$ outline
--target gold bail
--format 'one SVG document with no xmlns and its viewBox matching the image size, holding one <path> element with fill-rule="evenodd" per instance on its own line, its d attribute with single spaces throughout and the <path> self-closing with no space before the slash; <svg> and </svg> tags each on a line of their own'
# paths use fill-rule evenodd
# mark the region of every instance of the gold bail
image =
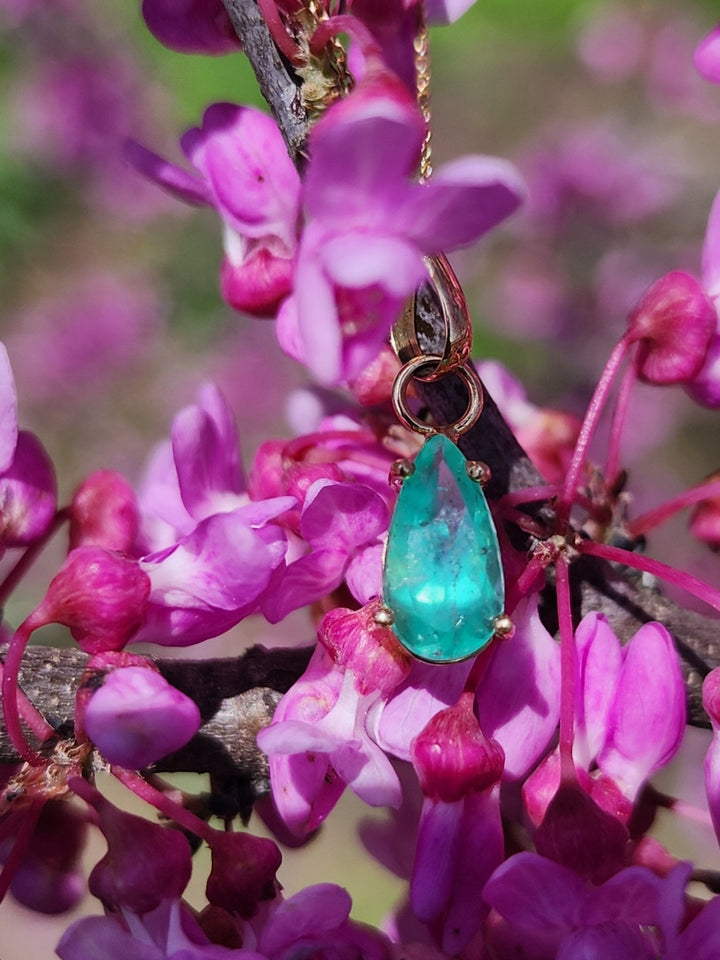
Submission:
<svg viewBox="0 0 720 960">
<path fill-rule="evenodd" d="M 417 292 L 408 302 L 401 316 L 391 330 L 391 343 L 402 365 L 416 358 L 432 356 L 437 362 L 430 362 L 428 371 L 414 375 L 423 381 L 432 382 L 463 366 L 469 358 L 472 344 L 472 327 L 464 294 L 455 274 L 444 253 L 425 258 L 430 284 L 437 298 L 445 326 L 445 342 L 441 354 L 439 350 L 423 350 L 419 340 L 418 327 Z"/>
</svg>

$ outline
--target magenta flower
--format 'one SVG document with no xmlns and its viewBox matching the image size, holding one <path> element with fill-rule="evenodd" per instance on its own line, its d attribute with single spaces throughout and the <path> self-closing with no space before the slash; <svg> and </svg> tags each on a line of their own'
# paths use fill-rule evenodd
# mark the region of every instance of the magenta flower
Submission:
<svg viewBox="0 0 720 960">
<path fill-rule="evenodd" d="M 231 960 L 238 957 L 238 952 L 209 942 L 196 921 L 189 907 L 178 899 L 165 899 L 155 908 L 139 915 L 126 910 L 120 915 L 86 917 L 73 923 L 63 935 L 55 951 L 62 960 L 122 960 L 130 957 L 134 960 Z M 246 960 L 261 960 L 254 953 L 247 951 Z"/>
<path fill-rule="evenodd" d="M 628 867 L 597 888 L 587 885 L 572 870 L 532 853 L 520 853 L 511 857 L 496 870 L 484 888 L 483 898 L 498 914 L 490 928 L 489 939 L 494 956 L 522 956 L 526 960 L 582 960 L 589 957 L 611 957 L 615 960 L 649 960 L 660 956 L 685 957 L 685 953 L 665 955 L 661 927 L 679 919 L 684 889 L 690 873 L 689 865 L 681 864 L 663 880 L 644 867 Z"/>
<path fill-rule="evenodd" d="M 686 390 L 698 403 L 713 408 L 720 407 L 720 193 L 718 193 L 711 208 L 702 252 L 701 281 L 706 293 L 713 305 L 718 316 L 715 329 L 706 355 L 704 364 L 691 383 L 686 385 Z"/>
<path fill-rule="evenodd" d="M 708 805 L 716 835 L 720 839 L 720 685 L 720 671 L 717 667 L 705 679 L 703 683 L 703 705 L 711 720 L 713 731 L 713 738 L 705 757 L 704 766 L 705 785 Z"/>
<path fill-rule="evenodd" d="M 685 728 L 685 693 L 678 655 L 671 636 L 660 623 L 649 623 L 643 626 L 626 646 L 621 647 L 604 615 L 592 613 L 586 616 L 576 630 L 576 680 L 574 757 L 582 786 L 597 804 L 624 822 L 641 788 L 654 771 L 667 764 L 679 747 Z M 533 823 L 540 823 L 560 782 L 559 758 L 555 752 L 547 757 L 524 784 L 523 794 Z"/>
<path fill-rule="evenodd" d="M 545 752 L 557 727 L 560 710 L 560 648 L 541 623 L 538 613 L 536 596 L 521 602 L 512 614 L 516 632 L 507 643 L 499 643 L 476 691 L 478 719 L 485 735 L 497 741 L 505 755 L 503 778 L 509 780 L 523 778 Z"/>
<path fill-rule="evenodd" d="M 271 316 L 291 287 L 300 199 L 300 181 L 279 131 L 273 119 L 255 108 L 218 103 L 206 109 L 201 127 L 191 129 L 182 137 L 181 144 L 184 153 L 198 173 L 193 175 L 161 158 L 135 142 L 127 143 L 127 158 L 143 173 L 177 198 L 193 204 L 214 207 L 223 222 L 225 255 L 221 273 L 222 296 L 235 308 L 260 316 Z"/>
<path fill-rule="evenodd" d="M 705 37 L 696 49 L 694 57 L 695 67 L 703 78 L 713 83 L 720 83 L 720 25 Z"/>
<path fill-rule="evenodd" d="M 84 725 L 88 736 L 108 762 L 134 770 L 145 768 L 161 758 L 185 745 L 197 732 L 201 723 L 200 713 L 195 702 L 168 683 L 155 669 L 136 666 L 129 666 L 109 671 L 102 686 L 94 692 L 85 708 Z"/>
<path fill-rule="evenodd" d="M 257 609 L 262 595 L 273 581 L 274 571 L 283 564 L 287 546 L 286 533 L 271 521 L 296 505 L 294 497 L 278 497 L 252 502 L 247 495 L 239 457 L 234 419 L 223 397 L 215 387 L 207 384 L 201 391 L 200 402 L 180 412 L 173 423 L 172 441 L 160 447 L 153 458 L 139 500 L 144 516 L 144 546 L 147 551 L 140 564 L 150 579 L 151 591 L 142 628 L 133 640 L 185 646 L 220 634 Z"/>
<path fill-rule="evenodd" d="M 18 434 L 17 409 L 17 398 L 13 373 L 8 354 L 4 344 L 0 342 L 0 473 L 4 473 L 11 465 L 14 457 Z"/>
<path fill-rule="evenodd" d="M 164 46 L 183 53 L 222 54 L 234 52 L 240 49 L 240 43 L 221 0 L 143 0 L 142 13 L 148 29 Z"/>
<path fill-rule="evenodd" d="M 380 539 L 387 530 L 389 515 L 385 501 L 371 489 L 360 483 L 341 482 L 319 479 L 308 488 L 300 519 L 300 536 L 312 549 L 288 564 L 281 579 L 277 580 L 262 602 L 263 613 L 270 622 L 278 622 L 291 611 L 320 599 L 333 591 L 345 580 L 358 601 L 364 603 L 381 594 L 382 546 Z"/>
<path fill-rule="evenodd" d="M 373 616 L 378 604 L 371 604 L 357 612 L 337 608 L 327 614 L 319 628 L 319 643 L 304 675 L 280 701 L 271 725 L 258 733 L 258 744 L 269 756 L 274 800 L 282 818 L 290 830 L 299 837 L 311 832 L 324 820 L 347 786 L 370 805 L 398 807 L 401 801 L 400 783 L 386 755 L 377 744 L 374 732 L 374 717 L 382 703 L 410 670 L 408 655 L 400 647 L 392 631 L 375 623 Z"/>
<path fill-rule="evenodd" d="M 477 932 L 487 912 L 476 896 L 503 858 L 504 844 L 499 801 L 499 784 L 504 762 L 503 750 L 496 741 L 485 736 L 473 713 L 474 695 L 465 691 L 456 705 L 436 714 L 412 744 L 412 759 L 425 797 L 418 832 L 416 854 L 410 890 L 410 902 L 416 916 L 441 931 L 438 941 L 449 956 L 457 955 Z"/>
<path fill-rule="evenodd" d="M 376 355 L 406 299 L 426 275 L 422 256 L 472 243 L 515 210 L 524 191 L 516 171 L 504 161 L 486 157 L 466 157 L 440 168 L 430 181 L 422 185 L 411 180 L 418 163 L 424 134 L 423 120 L 407 91 L 387 74 L 370 69 L 364 80 L 349 96 L 333 105 L 311 131 L 309 147 L 311 159 L 305 179 L 304 202 L 307 218 L 298 253 L 293 296 L 282 306 L 278 321 L 278 336 L 283 347 L 310 368 L 320 382 L 335 383 L 356 376 Z"/>
</svg>

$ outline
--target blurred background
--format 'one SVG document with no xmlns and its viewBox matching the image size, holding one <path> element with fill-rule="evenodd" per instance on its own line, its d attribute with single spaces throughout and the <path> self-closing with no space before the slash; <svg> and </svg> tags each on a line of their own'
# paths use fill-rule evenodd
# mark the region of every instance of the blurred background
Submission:
<svg viewBox="0 0 720 960">
<path fill-rule="evenodd" d="M 18 386 L 22 425 L 38 433 L 57 465 L 61 495 L 66 498 L 87 471 L 110 466 L 136 481 L 154 443 L 166 436 L 175 411 L 192 401 L 203 380 L 216 380 L 235 409 L 246 466 L 260 441 L 288 433 L 287 394 L 306 381 L 302 370 L 278 350 L 271 323 L 242 317 L 223 304 L 218 293 L 221 235 L 214 213 L 182 206 L 143 180 L 122 161 L 121 144 L 128 135 L 180 163 L 179 137 L 216 100 L 261 104 L 254 78 L 242 54 L 213 58 L 182 55 L 163 48 L 143 27 L 137 3 L 117 4 L 107 0 L 0 0 L 0 131 L 0 236 L 1 338 L 8 347 Z M 500 361 L 518 378 L 531 403 L 581 415 L 611 347 L 622 333 L 628 311 L 649 284 L 671 268 L 698 273 L 708 209 L 720 185 L 720 90 L 700 80 L 691 64 L 694 46 L 715 25 L 718 4 L 697 0 L 595 1 L 480 0 L 454 27 L 432 31 L 435 164 L 470 151 L 512 158 L 531 187 L 526 209 L 480 246 L 453 256 L 476 325 L 475 357 Z M 679 388 L 636 388 L 623 451 L 637 512 L 720 468 L 718 414 L 698 408 Z M 291 891 L 316 879 L 332 879 L 350 886 L 358 917 L 378 922 L 400 890 L 390 875 L 359 877 L 356 857 L 319 852 L 316 876 L 310 867 L 286 881 Z M 27 956 L 26 931 L 32 930 L 36 960 L 47 958 L 68 918 L 44 921 L 8 903 L 0 907 L 0 960 Z M 720 560 L 683 535 L 683 517 L 651 539 L 651 553 L 718 583 Z M 7 618 L 21 620 L 33 601 L 32 588 L 22 588 Z M 359 812 L 349 801 L 344 816 L 354 823 Z M 305 622 L 290 627 L 309 641 Z M 337 851 L 339 842 L 330 832 L 326 850 Z"/>
</svg>

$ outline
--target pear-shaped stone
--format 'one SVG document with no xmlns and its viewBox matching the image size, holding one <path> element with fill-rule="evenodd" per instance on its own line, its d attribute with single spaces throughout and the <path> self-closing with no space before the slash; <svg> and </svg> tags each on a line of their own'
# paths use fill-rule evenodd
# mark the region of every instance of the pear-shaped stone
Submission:
<svg viewBox="0 0 720 960">
<path fill-rule="evenodd" d="M 481 485 L 467 475 L 465 458 L 455 445 L 443 435 L 437 434 L 429 438 L 415 460 L 415 471 L 403 482 L 394 511 L 388 535 L 383 576 L 384 602 L 394 614 L 394 630 L 405 647 L 419 659 L 439 663 L 461 660 L 479 652 L 493 638 L 495 618 L 504 610 L 504 585 L 497 535 Z"/>
</svg>

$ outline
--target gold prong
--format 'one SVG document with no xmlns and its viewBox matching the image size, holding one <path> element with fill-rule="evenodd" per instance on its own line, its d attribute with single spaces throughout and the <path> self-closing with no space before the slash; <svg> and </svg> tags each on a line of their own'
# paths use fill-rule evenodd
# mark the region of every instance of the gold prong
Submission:
<svg viewBox="0 0 720 960">
<path fill-rule="evenodd" d="M 514 624 L 510 617 L 505 612 L 496 617 L 493 622 L 494 630 L 495 635 L 500 639 L 507 639 L 511 637 L 515 630 Z"/>
<path fill-rule="evenodd" d="M 415 463 L 411 460 L 406 458 L 402 458 L 394 461 L 390 468 L 389 481 L 391 486 L 396 490 L 400 488 L 405 480 L 415 472 Z"/>
<path fill-rule="evenodd" d="M 473 481 L 478 483 L 484 487 L 489 481 L 491 477 L 491 472 L 489 466 L 482 461 L 474 460 L 468 460 L 466 463 L 466 471 L 469 478 Z"/>
<path fill-rule="evenodd" d="M 375 613 L 373 618 L 376 624 L 383 627 L 391 627 L 394 622 L 394 615 L 391 609 L 384 605 L 381 605 Z"/>
</svg>

